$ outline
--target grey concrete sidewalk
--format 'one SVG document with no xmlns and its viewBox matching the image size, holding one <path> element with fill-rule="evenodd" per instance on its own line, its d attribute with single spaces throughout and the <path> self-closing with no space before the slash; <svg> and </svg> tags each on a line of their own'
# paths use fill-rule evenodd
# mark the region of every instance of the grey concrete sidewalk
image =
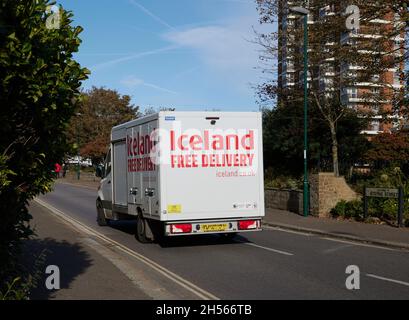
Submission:
<svg viewBox="0 0 409 320">
<path fill-rule="evenodd" d="M 56 179 L 55 182 L 56 183 L 66 184 L 73 185 L 81 187 L 85 187 L 96 191 L 97 190 L 100 183 L 99 180 L 101 179 L 97 178 L 94 180 L 85 178 L 82 176 L 79 180 L 71 176 L 69 177 Z"/>
<path fill-rule="evenodd" d="M 89 246 L 81 234 L 54 216 L 46 212 L 44 208 L 33 201 L 28 209 L 34 218 L 31 223 L 35 228 L 37 236 L 32 240 L 26 241 L 24 248 L 25 259 L 28 263 L 45 250 L 46 260 L 41 269 L 43 276 L 37 288 L 32 291 L 30 299 L 130 299 L 152 299 L 138 288 L 113 264 L 106 258 Z M 44 271 L 47 265 L 57 265 L 60 269 L 61 289 L 49 291 L 45 286 L 46 275 Z"/>
<path fill-rule="evenodd" d="M 266 208 L 266 214 L 263 222 L 268 225 L 281 228 L 312 233 L 350 240 L 375 244 L 398 248 L 409 249 L 409 228 L 398 228 L 386 225 L 379 225 L 362 223 L 353 221 L 337 220 L 328 218 L 304 217 L 291 212 L 268 208 Z"/>
</svg>

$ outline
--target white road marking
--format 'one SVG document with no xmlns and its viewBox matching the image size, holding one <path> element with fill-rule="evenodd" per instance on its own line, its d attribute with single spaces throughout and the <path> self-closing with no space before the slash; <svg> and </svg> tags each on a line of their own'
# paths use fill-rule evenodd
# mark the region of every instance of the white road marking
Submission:
<svg viewBox="0 0 409 320">
<path fill-rule="evenodd" d="M 407 252 L 408 250 L 404 248 L 401 249 L 397 248 L 392 248 L 385 246 L 359 242 L 357 239 L 357 241 L 349 240 L 345 240 L 337 238 L 331 238 L 327 236 L 321 236 L 318 234 L 310 233 L 299 231 L 288 230 L 280 227 L 275 227 L 264 225 L 263 224 L 263 229 L 265 229 L 279 231 L 301 235 L 310 237 L 315 236 L 320 238 L 321 239 L 336 242 L 348 244 L 355 246 L 360 246 L 373 248 L 386 250 L 391 251 L 400 252 L 404 251 Z"/>
<path fill-rule="evenodd" d="M 281 227 L 274 227 L 266 225 L 263 225 L 263 229 L 278 231 L 288 233 L 300 235 L 307 236 L 314 236 L 312 235 L 314 234 L 305 232 L 292 230 L 280 228 Z"/>
<path fill-rule="evenodd" d="M 385 247 L 383 246 L 368 244 L 357 242 L 339 239 L 334 238 L 322 237 L 321 238 L 321 239 L 330 241 L 342 243 L 349 244 L 356 246 L 368 247 L 372 248 L 381 249 L 389 251 L 401 252 L 406 250 L 403 249 L 397 249 Z"/>
<path fill-rule="evenodd" d="M 92 235 L 108 243 L 113 245 L 118 249 L 139 260 L 169 279 L 204 300 L 220 300 L 219 298 L 207 291 L 199 287 L 155 262 L 123 245 L 97 231 L 91 228 L 79 221 L 67 215 L 63 212 L 43 201 L 37 198 L 33 200 L 48 209 L 54 214 L 77 228 L 90 235 Z"/>
<path fill-rule="evenodd" d="M 327 249 L 322 252 L 325 254 L 330 254 L 335 252 L 341 250 L 355 246 L 351 244 L 344 244 L 346 245 L 342 245 L 338 247 Z"/>
<path fill-rule="evenodd" d="M 251 243 L 240 241 L 236 241 L 236 242 L 247 245 L 258 248 L 262 249 L 276 253 L 289 256 L 293 256 L 294 254 L 287 252 L 271 248 L 254 244 L 255 243 Z"/>
<path fill-rule="evenodd" d="M 409 287 L 409 283 L 407 282 L 402 281 L 388 278 L 379 276 L 372 274 L 366 274 L 366 276 L 377 279 L 390 282 L 395 283 L 402 285 L 407 286 Z"/>
</svg>

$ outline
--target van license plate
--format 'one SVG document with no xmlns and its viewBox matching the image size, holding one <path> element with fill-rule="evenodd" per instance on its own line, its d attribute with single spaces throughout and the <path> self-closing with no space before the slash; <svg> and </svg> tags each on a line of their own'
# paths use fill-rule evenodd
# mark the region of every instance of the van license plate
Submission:
<svg viewBox="0 0 409 320">
<path fill-rule="evenodd" d="M 204 232 L 209 232 L 226 231 L 228 228 L 228 224 L 202 224 L 201 227 L 201 231 Z"/>
</svg>

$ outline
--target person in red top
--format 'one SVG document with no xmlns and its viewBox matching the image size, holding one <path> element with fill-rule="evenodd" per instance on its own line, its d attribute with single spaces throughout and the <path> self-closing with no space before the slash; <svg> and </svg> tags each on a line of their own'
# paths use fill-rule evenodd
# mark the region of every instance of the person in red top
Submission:
<svg viewBox="0 0 409 320">
<path fill-rule="evenodd" d="M 55 171 L 54 169 L 57 178 L 61 177 L 60 176 L 61 169 L 61 165 L 58 163 L 56 163 L 55 166 Z"/>
</svg>

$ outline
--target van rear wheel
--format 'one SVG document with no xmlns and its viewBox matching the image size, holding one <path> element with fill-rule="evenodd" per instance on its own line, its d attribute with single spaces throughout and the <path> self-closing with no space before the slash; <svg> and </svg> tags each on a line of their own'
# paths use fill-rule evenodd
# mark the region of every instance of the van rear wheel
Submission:
<svg viewBox="0 0 409 320">
<path fill-rule="evenodd" d="M 142 243 L 146 243 L 150 242 L 146 235 L 146 222 L 141 213 L 137 215 L 137 226 L 136 235 L 135 235 L 138 241 Z"/>
</svg>

